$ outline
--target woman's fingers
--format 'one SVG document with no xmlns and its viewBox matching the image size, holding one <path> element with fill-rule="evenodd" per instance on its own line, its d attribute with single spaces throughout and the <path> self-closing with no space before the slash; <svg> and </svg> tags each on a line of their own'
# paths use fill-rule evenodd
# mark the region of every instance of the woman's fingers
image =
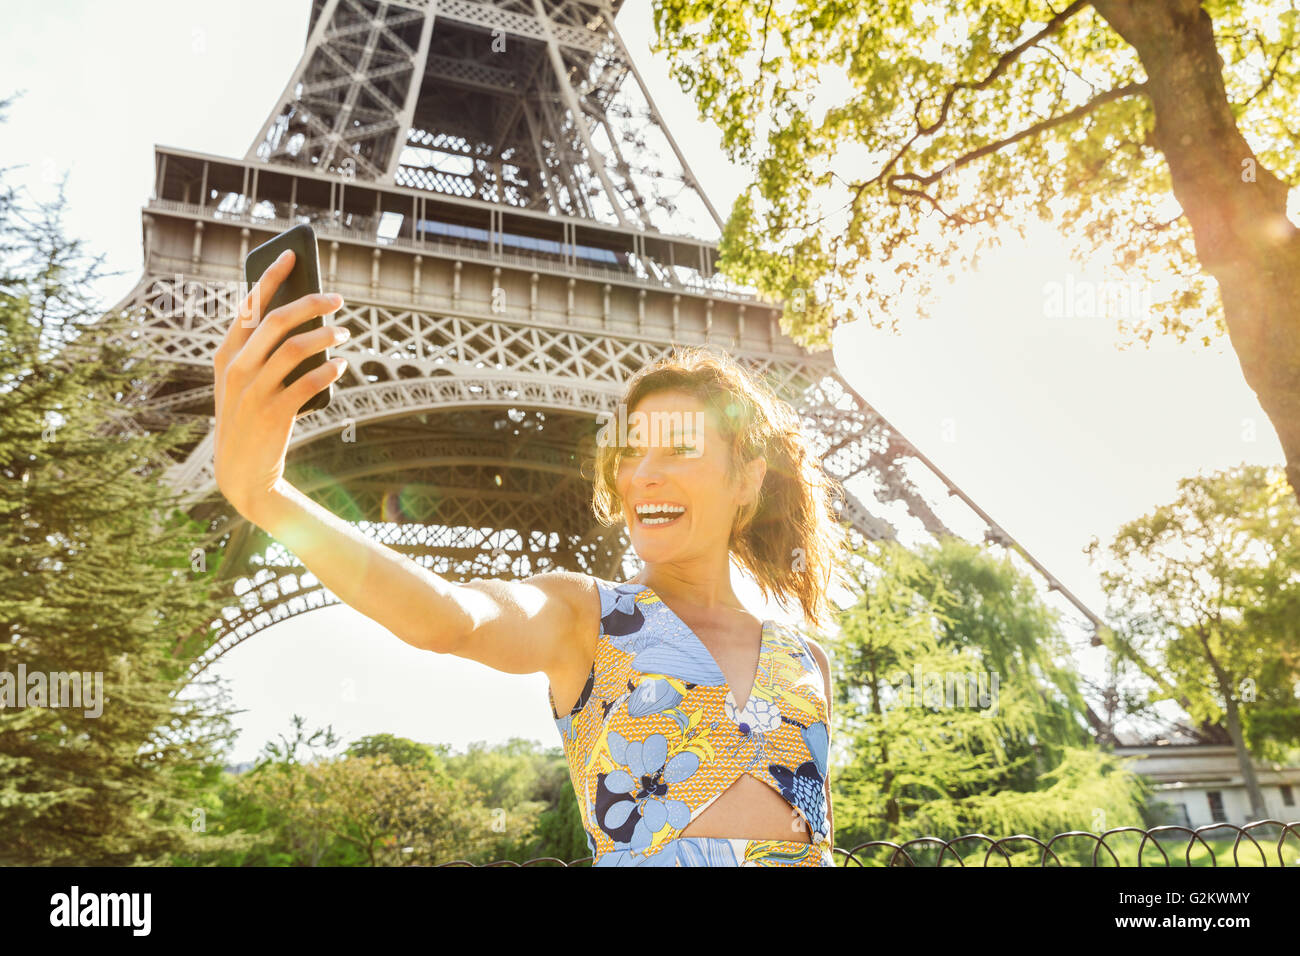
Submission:
<svg viewBox="0 0 1300 956">
<path fill-rule="evenodd" d="M 277 394 L 285 379 L 302 361 L 326 349 L 344 342 L 349 336 L 348 329 L 332 326 L 323 327 L 294 335 L 283 342 L 270 356 L 250 387 L 250 392 L 262 401 L 268 401 Z"/>
<path fill-rule="evenodd" d="M 299 409 L 313 396 L 328 386 L 342 375 L 347 365 L 347 360 L 341 357 L 335 357 L 307 373 L 288 386 L 283 388 L 273 400 L 276 406 L 276 415 L 283 414 L 297 418 Z"/>
<path fill-rule="evenodd" d="M 342 297 L 334 293 L 312 293 L 301 297 L 270 312 L 253 332 L 234 362 L 252 371 L 250 378 L 254 377 L 280 343 L 298 327 L 313 318 L 330 314 L 338 310 L 343 304 Z"/>
<path fill-rule="evenodd" d="M 280 284 L 292 270 L 295 256 L 292 250 L 285 250 L 264 272 L 241 302 L 215 357 L 214 365 L 218 380 L 227 366 L 237 357 L 261 321 L 265 305 L 270 302 Z"/>
<path fill-rule="evenodd" d="M 226 398 L 227 379 L 256 327 L 260 325 L 265 305 L 270 302 L 280 284 L 293 268 L 296 253 L 286 249 L 264 272 L 241 302 L 223 340 L 214 357 L 214 396 L 216 412 L 219 416 Z M 251 371 L 246 367 L 234 373 L 234 390 L 237 396 Z"/>
</svg>

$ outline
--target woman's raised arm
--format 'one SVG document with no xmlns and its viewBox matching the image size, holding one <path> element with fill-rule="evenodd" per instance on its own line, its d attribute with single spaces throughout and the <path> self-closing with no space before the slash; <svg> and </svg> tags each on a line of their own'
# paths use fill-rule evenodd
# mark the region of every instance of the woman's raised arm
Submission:
<svg viewBox="0 0 1300 956">
<path fill-rule="evenodd" d="M 553 571 L 516 581 L 492 579 L 455 584 L 369 537 L 315 502 L 282 479 L 248 517 L 297 555 L 318 579 L 341 600 L 382 625 L 406 643 L 422 649 L 472 659 L 505 673 L 559 673 L 585 651 L 579 636 L 597 629 L 590 582 L 581 573 Z"/>
<path fill-rule="evenodd" d="M 347 330 L 329 325 L 277 341 L 308 319 L 332 313 L 342 306 L 342 297 L 330 294 L 308 294 L 261 317 L 259 303 L 268 302 L 294 263 L 289 251 L 269 267 L 242 303 L 215 357 L 215 471 L 218 487 L 238 512 L 282 543 L 334 594 L 414 647 L 471 658 L 509 673 L 554 672 L 579 650 L 575 641 L 590 601 L 583 575 L 554 571 L 517 582 L 489 581 L 458 586 L 366 535 L 298 491 L 284 479 L 285 459 L 298 408 L 341 375 L 347 361 L 336 357 L 284 387 L 283 378 L 305 358 L 346 340 Z"/>
</svg>

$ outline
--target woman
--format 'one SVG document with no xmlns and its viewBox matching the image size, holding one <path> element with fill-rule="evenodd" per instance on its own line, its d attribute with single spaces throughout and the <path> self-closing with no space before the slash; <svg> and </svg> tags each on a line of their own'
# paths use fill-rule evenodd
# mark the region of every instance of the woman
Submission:
<svg viewBox="0 0 1300 956">
<path fill-rule="evenodd" d="M 814 627 L 824 617 L 844 538 L 830 508 L 837 488 L 812 457 L 792 411 L 728 358 L 693 348 L 648 367 L 630 380 L 617 418 L 602 428 L 597 449 L 593 507 L 602 524 L 626 522 L 643 570 L 623 584 L 571 572 L 548 572 L 517 581 L 449 582 L 361 533 L 297 491 L 282 476 L 296 409 L 342 374 L 346 361 L 336 357 L 285 388 L 283 380 L 304 358 L 347 339 L 346 329 L 327 326 L 279 341 L 300 323 L 342 307 L 338 295 L 307 295 L 261 318 L 255 303 L 268 301 L 293 266 L 290 252 L 269 268 L 243 303 L 215 357 L 216 405 L 215 467 L 218 486 L 238 512 L 289 547 L 329 590 L 415 647 L 471 659 L 507 673 L 545 672 L 595 866 L 752 865 L 834 866 L 828 763 L 832 691 L 827 654 L 794 627 L 755 618 L 740 605 L 729 583 L 732 557 L 783 605 L 796 599 Z"/>
</svg>

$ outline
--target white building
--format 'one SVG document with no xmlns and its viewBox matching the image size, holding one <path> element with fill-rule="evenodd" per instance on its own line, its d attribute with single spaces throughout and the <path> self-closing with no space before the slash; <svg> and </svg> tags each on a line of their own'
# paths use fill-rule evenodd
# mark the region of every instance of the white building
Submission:
<svg viewBox="0 0 1300 956">
<path fill-rule="evenodd" d="M 1194 828 L 1220 822 L 1241 825 L 1251 822 L 1250 801 L 1233 746 L 1161 742 L 1114 747 L 1115 755 L 1139 758 L 1127 765 L 1130 771 L 1150 778 L 1156 787 L 1149 801 L 1161 824 L 1179 824 Z M 1289 823 L 1300 822 L 1300 807 L 1297 802 L 1300 791 L 1300 766 L 1265 765 L 1254 760 L 1255 771 L 1265 804 L 1266 818 Z"/>
</svg>

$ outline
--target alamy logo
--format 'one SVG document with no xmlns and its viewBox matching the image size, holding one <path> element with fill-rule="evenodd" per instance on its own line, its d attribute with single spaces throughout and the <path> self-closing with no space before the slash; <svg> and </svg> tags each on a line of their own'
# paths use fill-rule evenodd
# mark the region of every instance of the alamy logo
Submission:
<svg viewBox="0 0 1300 956">
<path fill-rule="evenodd" d="M 0 671 L 0 709 L 35 707 L 66 708 L 83 708 L 85 717 L 98 718 L 103 712 L 103 672 L 34 672 L 28 675 L 25 664 L 20 663 L 16 677 L 11 671 Z"/>
<path fill-rule="evenodd" d="M 633 412 L 629 415 L 625 404 L 619 403 L 616 417 L 612 412 L 599 413 L 598 419 L 604 419 L 597 437 L 598 447 L 672 447 L 678 444 L 692 445 L 695 455 L 701 454 L 705 423 L 705 412 Z"/>
<path fill-rule="evenodd" d="M 93 893 L 81 894 L 77 885 L 72 885 L 70 893 L 56 893 L 51 898 L 50 925 L 58 927 L 89 927 L 132 926 L 134 936 L 148 936 L 151 928 L 151 893 Z"/>
<path fill-rule="evenodd" d="M 992 718 L 998 711 L 998 690 L 1000 679 L 998 673 L 982 672 L 927 672 L 915 664 L 912 676 L 902 672 L 900 679 L 896 680 L 898 701 L 901 706 L 941 708 L 979 708 L 981 717 Z"/>
</svg>

